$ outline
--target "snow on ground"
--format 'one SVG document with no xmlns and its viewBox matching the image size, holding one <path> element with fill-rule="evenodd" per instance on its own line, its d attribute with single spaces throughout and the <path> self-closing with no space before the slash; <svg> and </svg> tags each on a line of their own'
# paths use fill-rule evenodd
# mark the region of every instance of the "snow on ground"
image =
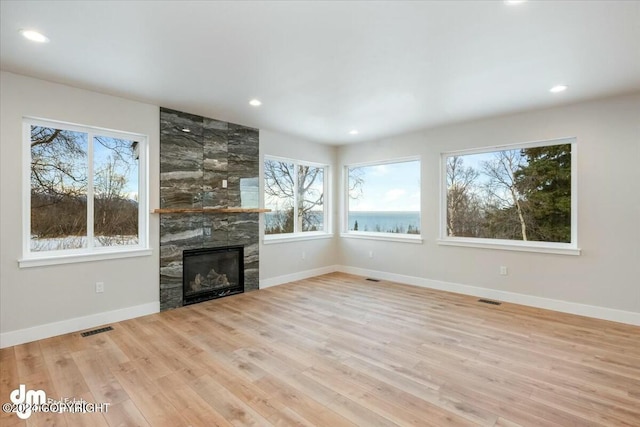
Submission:
<svg viewBox="0 0 640 427">
<path fill-rule="evenodd" d="M 39 252 L 72 249 L 79 249 L 88 247 L 88 238 L 85 236 L 68 236 L 56 238 L 39 238 L 36 236 L 31 236 L 30 247 L 32 252 Z M 118 235 L 114 236 L 96 236 L 93 240 L 94 247 L 125 246 L 138 244 L 138 236 L 132 235 Z"/>
</svg>

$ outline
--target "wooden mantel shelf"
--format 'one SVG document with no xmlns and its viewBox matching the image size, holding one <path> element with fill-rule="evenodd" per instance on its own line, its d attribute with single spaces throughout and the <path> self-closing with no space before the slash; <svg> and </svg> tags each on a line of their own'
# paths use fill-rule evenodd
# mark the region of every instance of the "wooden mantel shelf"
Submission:
<svg viewBox="0 0 640 427">
<path fill-rule="evenodd" d="M 247 208 L 236 207 L 220 208 L 208 208 L 161 208 L 152 210 L 152 213 L 161 214 L 188 213 L 260 213 L 271 212 L 271 209 Z"/>
</svg>

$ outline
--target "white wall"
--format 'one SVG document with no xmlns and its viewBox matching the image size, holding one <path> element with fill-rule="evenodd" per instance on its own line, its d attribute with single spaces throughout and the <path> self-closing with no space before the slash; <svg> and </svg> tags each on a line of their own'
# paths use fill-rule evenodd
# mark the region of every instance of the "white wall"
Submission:
<svg viewBox="0 0 640 427">
<path fill-rule="evenodd" d="M 18 268 L 18 260 L 21 256 L 23 215 L 21 182 L 22 170 L 22 117 L 30 116 L 145 134 L 149 136 L 149 170 L 150 207 L 158 207 L 159 175 L 159 107 L 3 72 L 0 75 L 0 166 L 0 330 L 3 347 L 26 338 L 37 338 L 96 325 L 157 310 L 159 299 L 158 246 L 158 215 L 151 215 L 149 223 L 151 247 L 154 255 L 124 259 L 27 268 Z M 105 282 L 105 292 L 99 295 L 95 292 L 95 281 Z"/>
<path fill-rule="evenodd" d="M 379 141 L 341 147 L 338 152 L 339 165 L 405 156 L 420 155 L 422 159 L 422 228 L 425 241 L 422 245 L 402 243 L 342 239 L 340 260 L 343 265 L 359 269 L 374 270 L 437 282 L 472 286 L 492 290 L 630 312 L 640 313 L 640 93 L 573 105 L 443 127 Z M 578 154 L 578 243 L 582 250 L 581 256 L 557 255 L 445 246 L 438 246 L 439 208 L 440 152 L 446 151 L 550 139 L 577 136 Z M 500 265 L 509 267 L 509 276 L 499 276 Z M 373 259 L 367 258 L 370 249 L 376 254 Z"/>
<path fill-rule="evenodd" d="M 260 284 L 261 288 L 330 271 L 338 264 L 338 239 L 336 234 L 337 228 L 333 220 L 334 235 L 332 238 L 291 242 L 264 244 L 264 228 L 261 215 L 260 236 Z M 333 175 L 333 167 L 336 162 L 336 147 L 328 146 L 302 140 L 288 135 L 266 130 L 260 130 L 260 176 L 263 176 L 264 155 L 268 155 L 326 164 L 330 165 L 330 175 Z M 334 197 L 329 200 L 332 220 L 336 216 L 337 208 L 336 197 L 337 187 L 335 182 L 331 182 L 331 193 Z M 261 194 L 264 194 L 263 181 L 261 180 Z M 301 258 L 305 251 L 305 260 Z"/>
</svg>

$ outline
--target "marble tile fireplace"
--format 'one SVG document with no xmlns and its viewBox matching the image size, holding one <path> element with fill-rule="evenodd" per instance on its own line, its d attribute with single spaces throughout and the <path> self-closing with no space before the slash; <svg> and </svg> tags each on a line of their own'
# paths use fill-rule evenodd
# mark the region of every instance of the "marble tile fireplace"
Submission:
<svg viewBox="0 0 640 427">
<path fill-rule="evenodd" d="M 259 276 L 258 213 L 249 211 L 259 205 L 259 130 L 251 128 L 168 109 L 160 108 L 160 209 L 166 213 L 160 213 L 160 309 L 165 310 L 185 305 L 184 278 L 184 252 L 227 247 L 242 247 L 242 261 L 243 291 L 258 290 Z M 204 276 L 209 275 L 207 271 L 200 273 L 199 286 L 205 286 Z M 225 208 L 242 208 L 227 212 L 213 211 Z"/>
</svg>

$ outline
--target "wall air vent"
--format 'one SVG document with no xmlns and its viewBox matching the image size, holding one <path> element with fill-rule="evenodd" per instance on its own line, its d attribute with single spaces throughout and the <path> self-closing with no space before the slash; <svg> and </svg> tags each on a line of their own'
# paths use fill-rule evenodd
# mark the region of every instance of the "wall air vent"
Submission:
<svg viewBox="0 0 640 427">
<path fill-rule="evenodd" d="M 381 282 L 380 281 L 379 279 L 370 278 L 366 278 L 367 281 L 377 282 Z"/>
</svg>

